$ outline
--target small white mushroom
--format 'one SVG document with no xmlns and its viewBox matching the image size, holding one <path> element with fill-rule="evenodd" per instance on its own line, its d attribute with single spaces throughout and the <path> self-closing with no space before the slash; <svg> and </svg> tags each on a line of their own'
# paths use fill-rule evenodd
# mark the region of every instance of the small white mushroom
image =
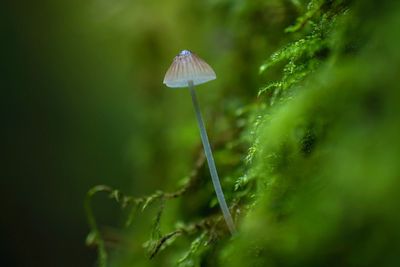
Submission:
<svg viewBox="0 0 400 267">
<path fill-rule="evenodd" d="M 196 115 L 202 142 L 214 187 L 224 218 L 229 229 L 232 234 L 236 233 L 235 226 L 224 196 L 219 179 L 207 134 L 200 110 L 194 86 L 216 79 L 216 75 L 214 71 L 206 62 L 190 51 L 186 50 L 183 50 L 175 57 L 165 76 L 163 83 L 172 88 L 177 88 L 188 87 L 191 94 L 193 104 Z"/>
</svg>

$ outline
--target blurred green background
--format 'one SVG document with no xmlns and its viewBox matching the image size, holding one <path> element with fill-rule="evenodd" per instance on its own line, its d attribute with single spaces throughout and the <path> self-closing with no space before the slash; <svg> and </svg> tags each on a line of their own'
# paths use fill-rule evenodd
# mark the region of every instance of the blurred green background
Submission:
<svg viewBox="0 0 400 267">
<path fill-rule="evenodd" d="M 173 58 L 181 49 L 193 50 L 216 70 L 218 79 L 199 88 L 198 93 L 212 143 L 222 142 L 222 147 L 215 150 L 217 163 L 229 201 L 238 204 L 241 235 L 230 243 L 227 235 L 222 235 L 185 266 L 396 266 L 399 246 L 397 205 L 399 142 L 399 94 L 397 80 L 399 65 L 399 5 L 392 1 L 376 1 L 236 0 L 214 0 L 198 1 L 168 0 L 16 1 L 6 0 L 0 7 L 3 159 L 1 174 L 1 213 L 0 226 L 2 266 L 95 266 L 97 262 L 96 248 L 84 246 L 89 230 L 83 205 L 87 190 L 98 184 L 106 184 L 126 194 L 141 197 L 159 190 L 172 191 L 178 189 L 193 168 L 201 145 L 188 91 L 167 89 L 161 81 Z M 173 266 L 191 246 L 194 236 L 182 237 L 150 261 L 141 245 L 150 238 L 152 221 L 158 209 L 153 206 L 136 217 L 131 228 L 123 228 L 127 216 L 117 203 L 102 195 L 93 198 L 94 212 L 101 228 L 111 241 L 106 245 L 115 266 Z M 188 197 L 167 202 L 160 228 L 164 234 L 173 230 L 179 223 L 195 221 L 218 212 L 206 168 L 199 170 L 204 180 Z M 295 49 L 284 50 L 282 59 L 270 59 L 276 66 L 268 69 L 260 76 L 259 69 L 271 55 L 299 39 L 307 40 Z M 256 96 L 271 82 L 280 80 L 283 85 L 270 87 L 260 98 Z M 290 25 L 300 25 L 298 29 L 287 30 Z"/>
<path fill-rule="evenodd" d="M 203 2 L 176 0 L 161 1 L 149 0 L 134 1 L 120 0 L 69 1 L 6 1 L 1 4 L 2 104 L 5 163 L 2 172 L 2 211 L 1 228 L 3 260 L 6 266 L 91 266 L 95 261 L 95 250 L 86 248 L 84 242 L 88 230 L 83 208 L 83 202 L 87 189 L 97 184 L 107 184 L 138 196 L 148 194 L 157 189 L 176 189 L 176 182 L 191 170 L 194 154 L 200 144 L 189 95 L 185 90 L 169 90 L 162 83 L 163 77 L 174 56 L 182 49 L 192 49 L 216 69 L 218 79 L 198 92 L 207 120 L 213 112 L 219 114 L 226 109 L 239 107 L 255 96 L 258 64 L 264 59 L 256 59 L 256 54 L 270 46 L 269 42 L 261 37 L 262 27 L 253 29 L 253 21 L 270 20 L 269 16 L 253 17 L 259 6 L 240 2 L 218 1 Z M 100 197 L 96 212 L 103 224 L 114 224 L 119 213 L 118 207 Z M 278 11 L 265 9 L 277 18 L 271 28 L 283 27 L 280 5 Z M 227 126 L 221 125 L 221 129 L 210 129 L 210 139 L 213 131 L 223 131 Z M 226 19 L 233 14 L 237 19 Z"/>
</svg>

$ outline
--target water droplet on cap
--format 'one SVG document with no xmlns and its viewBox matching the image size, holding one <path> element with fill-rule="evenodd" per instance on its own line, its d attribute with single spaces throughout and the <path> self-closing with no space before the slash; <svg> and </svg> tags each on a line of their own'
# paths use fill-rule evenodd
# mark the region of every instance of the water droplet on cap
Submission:
<svg viewBox="0 0 400 267">
<path fill-rule="evenodd" d="M 191 54 L 191 51 L 187 50 L 183 50 L 178 54 L 181 56 L 186 56 Z"/>
</svg>

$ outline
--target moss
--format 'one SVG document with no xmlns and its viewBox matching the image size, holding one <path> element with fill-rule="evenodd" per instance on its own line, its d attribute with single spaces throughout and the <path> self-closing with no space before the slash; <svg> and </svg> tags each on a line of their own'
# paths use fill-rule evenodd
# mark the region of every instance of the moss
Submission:
<svg viewBox="0 0 400 267">
<path fill-rule="evenodd" d="M 396 136 L 399 131 L 396 115 L 400 111 L 397 101 L 400 95 L 395 84 L 396 77 L 395 70 L 400 65 L 397 60 L 391 61 L 390 68 L 386 63 L 386 53 L 394 48 L 400 39 L 395 33 L 383 40 L 380 29 L 394 23 L 392 13 L 388 11 L 387 20 L 371 29 L 370 45 L 357 47 L 350 57 L 348 50 L 338 48 L 358 44 L 352 42 L 359 33 L 350 25 L 364 19 L 363 6 L 360 2 L 360 6 L 351 6 L 350 12 L 346 11 L 340 28 L 332 30 L 322 39 L 315 42 L 295 42 L 279 51 L 269 62 L 284 59 L 292 61 L 308 51 L 312 51 L 312 56 L 304 62 L 315 60 L 314 47 L 328 45 L 329 54 L 306 80 L 292 84 L 284 77 L 279 83 L 286 84 L 291 92 L 280 96 L 280 104 L 271 106 L 259 132 L 259 140 L 255 146 L 256 162 L 253 166 L 257 174 L 258 196 L 256 204 L 243 221 L 241 235 L 227 247 L 221 257 L 221 264 L 228 261 L 231 266 L 393 266 L 397 261 L 396 256 L 399 251 L 399 217 L 395 211 L 399 198 L 395 191 L 399 188 L 398 175 L 400 168 L 395 161 L 400 155 L 399 145 Z M 266 88 L 278 90 L 285 87 L 276 88 Z M 267 62 L 261 67 L 270 66 Z M 362 33 L 365 29 L 356 29 Z M 333 60 L 333 64 L 325 64 Z"/>
</svg>

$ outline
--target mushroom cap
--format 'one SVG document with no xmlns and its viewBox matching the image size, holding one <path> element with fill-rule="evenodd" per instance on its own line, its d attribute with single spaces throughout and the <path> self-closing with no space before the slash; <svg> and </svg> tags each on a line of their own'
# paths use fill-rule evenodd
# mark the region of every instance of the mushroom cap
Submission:
<svg viewBox="0 0 400 267">
<path fill-rule="evenodd" d="M 197 85 L 216 79 L 216 75 L 214 71 L 205 61 L 200 58 L 195 54 L 188 50 L 183 50 L 175 57 L 170 67 L 166 73 L 163 83 L 167 86 L 173 88 L 177 88 L 188 87 L 188 82 L 192 80 L 194 85 Z"/>
</svg>

